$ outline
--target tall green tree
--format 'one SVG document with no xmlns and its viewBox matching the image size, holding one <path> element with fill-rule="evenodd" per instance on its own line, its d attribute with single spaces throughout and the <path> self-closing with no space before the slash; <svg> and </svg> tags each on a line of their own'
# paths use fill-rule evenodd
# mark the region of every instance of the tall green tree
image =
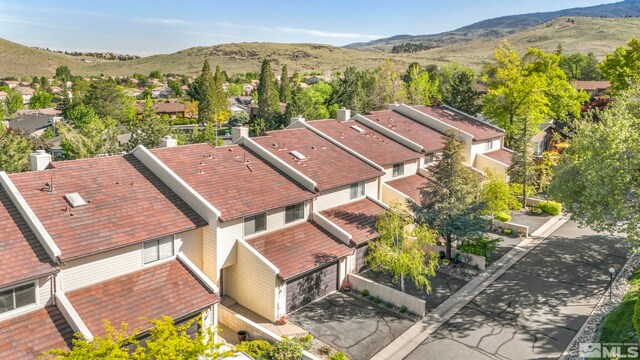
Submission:
<svg viewBox="0 0 640 360">
<path fill-rule="evenodd" d="M 0 121 L 0 171 L 4 171 L 10 173 L 28 171 L 30 167 L 29 155 L 34 149 L 33 144 L 24 134 L 7 128 Z"/>
<path fill-rule="evenodd" d="M 205 59 L 200 76 L 194 81 L 195 85 L 193 87 L 193 95 L 197 96 L 198 106 L 198 123 L 205 124 L 212 122 L 216 115 L 215 106 L 216 108 L 216 86 L 211 68 L 207 59 Z"/>
<path fill-rule="evenodd" d="M 109 117 L 121 123 L 126 123 L 135 117 L 137 112 L 135 106 L 134 99 L 126 94 L 122 88 L 114 81 L 110 79 L 93 81 L 90 85 L 83 99 L 84 104 L 92 107 L 97 115 L 101 118 L 105 118 Z"/>
<path fill-rule="evenodd" d="M 173 92 L 176 97 L 180 97 L 182 94 L 182 92 L 181 83 L 175 80 L 172 79 L 167 82 L 168 87 L 171 88 Z"/>
<path fill-rule="evenodd" d="M 93 157 L 106 154 L 118 154 L 122 151 L 118 136 L 121 132 L 118 126 L 118 122 L 110 118 L 103 119 L 99 118 L 92 108 L 85 105 L 81 105 L 69 112 L 69 123 L 62 123 L 57 126 L 58 133 L 62 136 L 61 146 L 63 150 L 65 157 L 78 159 Z"/>
<path fill-rule="evenodd" d="M 472 115 L 478 114 L 481 110 L 482 106 L 480 100 L 480 95 L 475 87 L 476 83 L 476 75 L 473 70 L 454 63 L 442 66 L 438 69 L 437 74 L 438 84 L 442 102 L 445 104 Z"/>
<path fill-rule="evenodd" d="M 322 82 L 314 85 L 310 86 L 305 90 L 296 91 L 291 102 L 287 106 L 285 113 L 285 118 L 289 119 L 294 116 L 301 115 L 308 120 L 314 120 L 332 118 L 334 117 L 337 110 L 337 105 L 330 105 L 329 103 L 333 88 L 327 83 Z"/>
<path fill-rule="evenodd" d="M 628 242 L 636 249 L 640 248 L 640 88 L 634 87 L 619 96 L 608 109 L 601 113 L 599 122 L 584 121 L 578 122 L 574 133 L 568 141 L 568 147 L 562 154 L 559 162 L 555 168 L 549 191 L 550 196 L 563 203 L 567 211 L 577 221 L 598 231 L 607 231 L 613 233 L 624 233 Z"/>
<path fill-rule="evenodd" d="M 30 109 L 41 109 L 50 107 L 54 96 L 43 89 L 39 89 L 34 92 L 34 94 L 30 100 L 29 105 Z"/>
<path fill-rule="evenodd" d="M 510 209 L 517 208 L 520 206 L 517 200 L 511 192 L 505 177 L 490 170 L 486 170 L 487 180 L 482 185 L 480 200 L 486 204 L 486 211 L 493 216 L 497 213 L 501 212 L 505 213 L 509 213 Z"/>
<path fill-rule="evenodd" d="M 355 113 L 366 113 L 374 110 L 373 88 L 374 90 L 375 79 L 371 71 L 367 70 L 359 70 L 354 67 L 350 67 L 345 70 L 344 75 L 333 81 L 333 92 L 331 96 L 330 103 L 336 105 L 338 108 L 345 107 L 351 110 Z"/>
<path fill-rule="evenodd" d="M 390 103 L 396 102 L 400 103 L 406 101 L 406 91 L 403 79 L 404 72 L 400 62 L 386 59 L 381 66 L 376 69 L 375 74 L 375 83 L 373 91 L 374 105 L 376 109 L 384 109 Z"/>
<path fill-rule="evenodd" d="M 465 145 L 455 137 L 459 135 L 450 131 L 443 139 L 445 143 L 441 158 L 432 168 L 434 183 L 426 182 L 421 189 L 421 204 L 414 204 L 413 209 L 418 223 L 427 225 L 431 228 L 437 230 L 438 234 L 444 238 L 446 243 L 446 255 L 450 260 L 453 241 L 462 241 L 476 238 L 486 232 L 487 224 L 482 216 L 485 206 L 479 199 L 481 188 L 480 177 L 464 164 L 465 160 L 462 154 Z"/>
<path fill-rule="evenodd" d="M 565 73 L 569 80 L 602 80 L 602 75 L 599 70 L 599 62 L 593 53 L 586 54 L 582 53 L 571 53 L 573 54 L 562 55 L 560 56 L 559 65 Z"/>
<path fill-rule="evenodd" d="M 611 86 L 613 90 L 619 91 L 628 90 L 631 86 L 640 82 L 640 40 L 634 37 L 628 42 L 627 47 L 618 47 L 613 53 L 607 54 L 606 58 L 600 65 L 600 69 L 604 77 L 611 82 Z"/>
<path fill-rule="evenodd" d="M 282 69 L 282 73 L 280 78 L 279 91 L 279 101 L 283 103 L 290 103 L 292 95 L 291 92 L 291 86 L 288 74 L 288 70 L 285 64 Z"/>
<path fill-rule="evenodd" d="M 429 106 L 433 104 L 434 100 L 440 100 L 440 94 L 438 90 L 438 80 L 432 81 L 428 71 L 421 69 L 420 65 L 414 62 L 408 69 L 408 74 L 406 84 L 406 92 L 409 103 L 413 105 L 425 105 Z"/>
<path fill-rule="evenodd" d="M 72 80 L 73 78 L 70 69 L 66 66 L 63 65 L 56 68 L 55 75 L 56 79 L 57 79 L 61 82 L 67 82 Z"/>
<path fill-rule="evenodd" d="M 24 107 L 24 101 L 22 95 L 18 91 L 14 89 L 7 90 L 7 96 L 5 102 L 6 107 L 8 116 L 12 116 L 16 112 Z"/>
<path fill-rule="evenodd" d="M 131 137 L 125 148 L 131 150 L 141 144 L 147 148 L 156 148 L 160 143 L 163 137 L 170 134 L 172 129 L 170 122 L 166 119 L 164 119 L 156 114 L 151 98 L 148 97 L 145 101 L 145 105 L 140 119 L 135 119 L 130 122 L 128 128 L 131 134 Z"/>
<path fill-rule="evenodd" d="M 413 225 L 413 219 L 400 204 L 395 204 L 378 218 L 376 225 L 379 236 L 377 240 L 370 243 L 366 262 L 372 269 L 384 272 L 393 276 L 393 281 L 400 284 L 401 291 L 405 292 L 405 280 L 412 281 L 418 289 L 426 289 L 427 294 L 431 292 L 431 286 L 429 278 L 435 276 L 438 263 L 438 257 L 436 253 L 432 252 L 425 253 L 425 248 L 435 245 L 436 233 L 423 224 Z"/>
<path fill-rule="evenodd" d="M 257 91 L 258 95 L 258 106 L 257 117 L 264 118 L 268 129 L 275 129 L 280 127 L 281 123 L 281 117 L 279 105 L 279 94 L 278 94 L 275 82 L 275 76 L 271 68 L 270 61 L 266 58 L 262 63 Z"/>
</svg>

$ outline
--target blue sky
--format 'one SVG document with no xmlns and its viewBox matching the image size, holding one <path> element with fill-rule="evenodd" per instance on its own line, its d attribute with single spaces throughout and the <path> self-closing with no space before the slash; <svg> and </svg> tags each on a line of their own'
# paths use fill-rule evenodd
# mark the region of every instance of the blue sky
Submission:
<svg viewBox="0 0 640 360">
<path fill-rule="evenodd" d="M 587 6 L 616 1 L 600 0 L 397 0 L 291 0 L 196 1 L 132 0 L 58 0 L 54 1 L 0 0 L 0 37 L 26 45 L 64 50 L 103 51 L 143 55 L 172 52 L 191 47 L 236 42 L 303 42 L 341 45 L 400 34 L 428 34 L 451 30 L 477 21 L 499 16 L 540 11 L 549 11 L 581 6 Z"/>
</svg>

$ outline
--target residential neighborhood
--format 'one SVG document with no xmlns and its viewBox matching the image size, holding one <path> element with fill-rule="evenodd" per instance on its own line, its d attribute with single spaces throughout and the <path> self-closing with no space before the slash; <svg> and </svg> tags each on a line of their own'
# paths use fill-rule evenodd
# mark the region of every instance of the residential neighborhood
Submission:
<svg viewBox="0 0 640 360">
<path fill-rule="evenodd" d="M 414 14 L 405 13 L 406 24 L 372 25 L 352 17 L 341 32 L 315 30 L 292 15 L 308 4 L 290 4 L 291 10 L 261 20 L 246 12 L 241 26 L 237 11 L 224 12 L 232 21 L 220 23 L 201 18 L 218 8 L 202 3 L 187 21 L 183 10 L 156 3 L 144 18 L 122 14 L 141 4 L 50 3 L 43 8 L 8 0 L 0 8 L 24 34 L 42 39 L 28 47 L 0 38 L 0 241 L 0 359 L 216 359 L 233 360 L 540 359 L 623 359 L 640 357 L 640 201 L 640 86 L 640 42 L 631 36 L 640 7 L 634 0 L 602 4 L 514 4 L 509 13 L 496 4 L 485 5 L 487 13 L 454 31 L 434 20 L 441 32 L 430 35 L 391 35 L 415 30 Z M 45 10 L 79 22 L 93 20 L 92 41 L 68 37 L 61 25 L 42 24 L 60 39 L 52 40 L 31 22 Z M 569 39 L 586 24 L 608 35 L 610 45 L 585 37 L 583 47 Z M 442 14 L 480 12 L 478 3 L 440 4 Z M 369 10 L 372 20 L 399 12 L 392 4 L 378 3 Z M 110 31 L 129 36 L 115 47 L 99 28 L 111 18 Z M 232 38 L 244 41 L 180 49 L 201 42 L 205 39 Z M 250 4 L 265 15 L 283 7 L 279 3 Z M 416 13 L 428 11 L 428 5 L 415 4 Z M 344 23 L 345 14 L 335 14 L 336 25 Z M 15 33 L 0 26 L 1 38 Z M 314 38 L 325 39 L 331 45 L 315 44 Z M 490 48 L 485 57 L 476 49 Z"/>
</svg>

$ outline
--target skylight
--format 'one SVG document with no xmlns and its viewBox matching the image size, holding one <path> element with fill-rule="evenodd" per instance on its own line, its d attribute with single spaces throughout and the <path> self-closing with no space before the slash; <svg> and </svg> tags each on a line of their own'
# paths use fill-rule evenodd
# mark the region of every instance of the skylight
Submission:
<svg viewBox="0 0 640 360">
<path fill-rule="evenodd" d="M 64 197 L 65 199 L 73 208 L 85 206 L 87 205 L 87 202 L 81 197 L 79 193 L 75 192 L 73 193 L 65 194 Z"/>
<path fill-rule="evenodd" d="M 297 151 L 292 151 L 289 153 L 299 160 L 304 160 L 308 159 L 308 157 L 304 155 Z"/>
<path fill-rule="evenodd" d="M 357 125 L 352 125 L 351 128 L 359 132 L 359 133 L 363 133 L 366 131 Z"/>
</svg>

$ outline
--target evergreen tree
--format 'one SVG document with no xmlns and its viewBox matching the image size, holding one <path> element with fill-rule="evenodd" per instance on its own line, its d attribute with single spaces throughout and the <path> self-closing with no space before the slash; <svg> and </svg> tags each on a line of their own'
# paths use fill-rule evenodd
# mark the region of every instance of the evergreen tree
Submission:
<svg viewBox="0 0 640 360">
<path fill-rule="evenodd" d="M 465 165 L 463 155 L 464 143 L 457 139 L 458 133 L 449 132 L 443 139 L 445 143 L 441 158 L 432 168 L 434 183 L 427 181 L 421 189 L 421 203 L 413 205 L 415 215 L 418 222 L 438 231 L 439 235 L 445 239 L 446 245 L 446 255 L 450 260 L 452 244 L 454 240 L 462 241 L 472 239 L 482 235 L 486 230 L 487 224 L 482 215 L 485 210 L 485 204 L 479 200 L 481 188 L 481 181 L 478 175 Z"/>
<path fill-rule="evenodd" d="M 333 83 L 333 91 L 331 95 L 330 103 L 339 107 L 345 107 L 351 110 L 355 113 L 366 113 L 374 109 L 373 94 L 373 89 L 375 82 L 373 74 L 368 70 L 359 70 L 354 67 L 348 67 L 341 78 L 336 79 Z"/>
<path fill-rule="evenodd" d="M 288 70 L 285 64 L 282 69 L 282 72 L 280 80 L 279 97 L 280 102 L 285 103 L 290 103 L 292 95 L 291 92 L 291 86 L 290 81 L 288 77 Z"/>
<path fill-rule="evenodd" d="M 141 118 L 132 120 L 128 127 L 131 134 L 131 137 L 126 147 L 129 151 L 141 144 L 147 148 L 154 148 L 158 146 L 163 137 L 171 133 L 172 128 L 168 120 L 164 119 L 156 114 L 151 98 L 147 96 Z"/>
<path fill-rule="evenodd" d="M 201 73 L 198 79 L 194 82 L 198 83 L 194 88 L 198 88 L 198 122 L 201 124 L 206 124 L 212 121 L 215 116 L 216 97 L 215 84 L 213 74 L 207 59 L 205 59 Z"/>
<path fill-rule="evenodd" d="M 110 79 L 95 81 L 91 83 L 87 92 L 83 99 L 84 104 L 92 107 L 99 118 L 105 118 L 109 117 L 121 123 L 126 123 L 136 116 L 136 111 L 134 99 L 127 95 L 117 83 Z"/>
<path fill-rule="evenodd" d="M 439 88 L 443 103 L 469 114 L 474 115 L 481 111 L 480 94 L 475 90 L 476 76 L 473 70 L 469 68 L 463 67 L 457 64 L 441 66 L 437 73 L 437 77 L 439 80 Z"/>
<path fill-rule="evenodd" d="M 258 92 L 258 106 L 257 117 L 264 119 L 268 130 L 279 128 L 281 116 L 279 108 L 279 96 L 276 87 L 275 80 L 275 76 L 271 69 L 269 60 L 265 59 L 262 63 L 257 92 Z"/>
</svg>

